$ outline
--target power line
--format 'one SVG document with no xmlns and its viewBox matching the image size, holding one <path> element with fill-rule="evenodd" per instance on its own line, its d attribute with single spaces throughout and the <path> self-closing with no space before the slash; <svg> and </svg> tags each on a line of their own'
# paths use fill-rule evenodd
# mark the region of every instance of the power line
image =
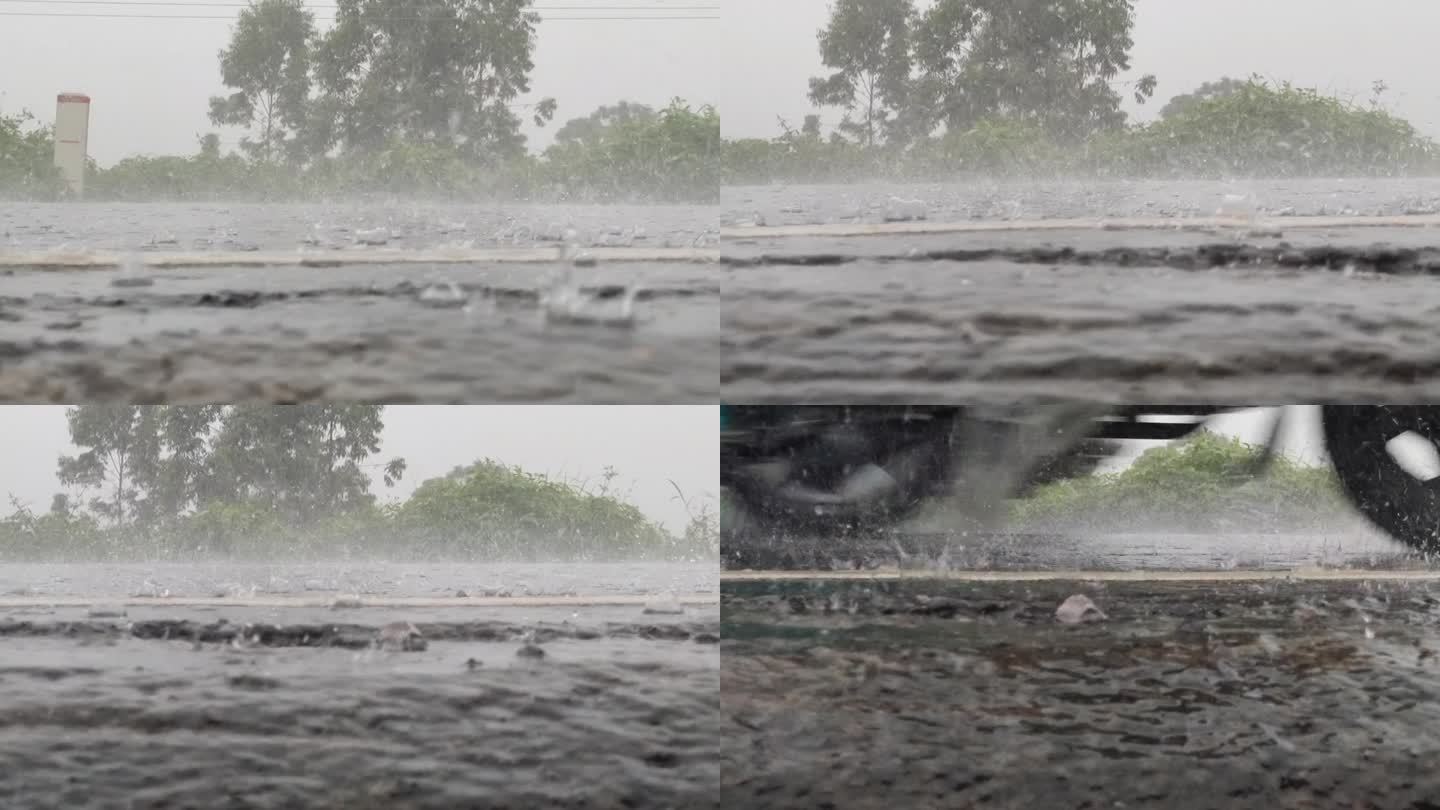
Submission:
<svg viewBox="0 0 1440 810">
<path fill-rule="evenodd" d="M 234 15 L 141 14 L 113 13 L 22 12 L 0 11 L 0 16 L 11 17 L 41 17 L 87 19 L 105 18 L 112 19 L 174 19 L 197 20 L 223 20 L 233 22 L 237 19 Z M 719 20 L 719 16 L 556 16 L 545 15 L 540 18 L 540 22 L 561 21 L 674 21 Z M 381 19 L 392 21 L 427 21 L 431 18 L 419 17 L 385 17 Z"/>
<path fill-rule="evenodd" d="M 191 0 L 0 0 L 0 3 L 16 3 L 28 5 L 90 5 L 143 7 L 148 6 L 191 7 L 199 8 L 250 7 L 253 3 L 237 2 L 195 2 Z M 720 11 L 720 6 L 716 4 L 686 6 L 652 5 L 602 6 L 583 5 L 579 6 L 541 5 L 532 6 L 526 10 L 543 11 L 582 11 L 586 12 L 609 11 L 663 11 L 667 12 L 694 11 Z M 339 8 L 335 3 L 305 4 L 306 9 L 324 8 L 329 9 Z"/>
</svg>

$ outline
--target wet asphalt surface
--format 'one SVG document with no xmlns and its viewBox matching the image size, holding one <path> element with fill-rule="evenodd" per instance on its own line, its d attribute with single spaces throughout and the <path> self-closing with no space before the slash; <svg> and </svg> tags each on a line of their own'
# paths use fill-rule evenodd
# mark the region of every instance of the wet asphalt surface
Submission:
<svg viewBox="0 0 1440 810">
<path fill-rule="evenodd" d="M 13 269 L 0 276 L 0 401 L 49 402 L 95 401 L 180 402 L 360 400 L 386 402 L 713 402 L 717 372 L 719 281 L 713 264 L 698 262 L 612 262 L 580 268 L 558 259 L 561 245 L 582 251 L 594 248 L 715 248 L 718 244 L 714 206 L 572 207 L 356 204 L 331 206 L 138 204 L 0 205 L 0 251 L 14 256 L 108 251 L 139 258 L 158 253 L 236 253 L 300 251 L 330 259 L 351 252 L 556 248 L 556 262 L 520 265 L 404 263 L 338 267 L 75 270 Z"/>
<path fill-rule="evenodd" d="M 1071 524 L 978 531 L 940 498 L 893 530 L 838 537 L 774 532 L 731 505 L 722 546 L 722 709 L 728 729 L 722 758 L 726 805 L 764 808 L 1262 808 L 1429 808 L 1440 791 L 1431 763 L 1440 750 L 1432 709 L 1440 685 L 1440 571 L 1350 513 L 1212 515 L 1216 531 L 1162 529 L 1168 515 L 1074 515 Z M 1058 620 L 1058 608 L 1076 594 L 1088 596 L 1104 615 L 1076 625 Z"/>
<path fill-rule="evenodd" d="M 889 533 L 845 538 L 749 532 L 729 535 L 723 549 L 723 564 L 729 569 L 856 571 L 892 568 L 919 571 L 1023 572 L 1068 570 L 1116 572 L 1213 571 L 1282 571 L 1305 567 L 1370 570 L 1411 570 L 1428 567 L 1426 560 L 1356 519 L 1339 521 L 1326 532 L 1238 531 L 1222 533 L 1130 530 L 1120 531 L 1071 530 L 1065 531 L 1004 530 L 955 532 L 907 527 Z"/>
<path fill-rule="evenodd" d="M 883 187 L 740 187 L 723 192 L 722 396 L 734 402 L 828 401 L 909 402 L 946 400 L 1011 404 L 1065 395 L 1107 402 L 1188 401 L 1198 394 L 1213 402 L 1241 402 L 1278 393 L 1307 400 L 1392 401 L 1440 396 L 1440 309 L 1435 300 L 1440 241 L 1432 228 L 1285 228 L 1305 216 L 1432 215 L 1440 205 L 1440 180 L 1220 184 L 1192 182 Z M 1069 230 L 867 236 L 771 236 L 755 224 L 820 226 L 884 221 L 890 196 L 923 201 L 930 222 L 1004 222 L 1019 219 L 1092 219 L 1096 226 Z M 1171 230 L 1127 231 L 1102 227 L 1112 217 L 1166 218 L 1177 223 Z M 1184 220 L 1224 213 L 1247 223 L 1233 227 L 1186 229 Z"/>
<path fill-rule="evenodd" d="M 1435 697 L 1440 685 L 1440 592 L 1433 583 L 1272 581 L 1266 582 L 948 582 L 932 579 L 910 582 L 728 582 L 722 604 L 723 803 L 752 808 L 1412 808 L 1432 808 L 1440 790 L 1433 763 L 1440 752 Z M 1106 618 L 1074 625 L 1057 622 L 1056 608 L 1075 593 L 1090 597 Z"/>
<path fill-rule="evenodd" d="M 509 566 L 342 564 L 266 565 L 7 565 L 0 631 L 0 806 L 19 808 L 474 808 L 486 807 L 653 808 L 714 806 L 718 778 L 718 612 L 714 604 L 677 606 L 666 592 L 714 593 L 714 565 Z M 453 594 L 461 590 L 532 597 L 581 593 L 645 595 L 644 606 L 352 607 L 341 595 L 328 607 L 278 608 L 264 604 L 269 597 L 360 594 L 381 600 Z M 210 605 L 166 605 L 166 598 L 217 597 Z M 93 598 L 90 606 L 45 604 L 79 595 Z"/>
</svg>

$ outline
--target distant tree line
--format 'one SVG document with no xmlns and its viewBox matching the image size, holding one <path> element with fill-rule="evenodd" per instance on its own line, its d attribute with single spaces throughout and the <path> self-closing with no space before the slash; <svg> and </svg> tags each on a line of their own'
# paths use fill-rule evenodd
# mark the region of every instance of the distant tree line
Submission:
<svg viewBox="0 0 1440 810">
<path fill-rule="evenodd" d="M 239 11 L 229 44 L 219 52 L 219 79 L 228 92 L 210 98 L 209 117 L 214 126 L 242 129 L 238 153 L 223 156 L 218 136 L 202 135 L 197 154 L 186 156 L 134 156 L 104 170 L 93 166 L 87 195 L 115 199 L 285 198 L 312 195 L 399 193 L 447 196 L 593 200 L 632 198 L 708 202 L 717 196 L 721 127 L 714 107 L 693 108 L 678 98 L 662 109 L 622 101 L 566 123 L 545 155 L 529 155 L 521 126 L 525 117 L 542 127 L 553 120 L 559 104 L 550 96 L 527 105 L 518 100 L 529 92 L 538 17 L 531 9 L 532 0 L 338 0 L 335 25 L 322 33 L 301 0 L 256 0 Z M 48 165 L 49 131 L 17 118 L 0 119 L 0 196 L 56 197 L 64 187 Z M 48 153 L 41 164 L 32 159 L 40 150 Z"/>
<path fill-rule="evenodd" d="M 1377 81 L 1369 106 L 1331 98 L 1312 90 L 1254 76 L 1244 79 L 1224 77 L 1169 100 L 1153 123 L 1133 125 L 1121 105 L 1127 97 L 1142 105 L 1153 99 L 1159 83 L 1152 73 L 1122 81 L 1131 69 L 1133 0 L 1075 0 L 1063 3 L 1004 0 L 937 0 L 921 12 L 913 0 L 837 0 L 817 40 L 826 74 L 809 79 L 808 98 L 817 108 L 838 110 L 841 118 L 827 137 L 818 114 L 807 115 L 798 130 L 782 120 L 777 138 L 728 140 L 723 160 L 725 182 L 816 181 L 968 175 L 1056 175 L 1207 177 L 1242 175 L 1294 176 L 1335 174 L 1396 175 L 1440 170 L 1440 149 L 1408 123 L 1386 112 L 1379 103 L 1386 86 Z"/>
<path fill-rule="evenodd" d="M 716 518 L 702 503 L 692 510 L 690 524 L 679 537 L 670 535 L 613 488 L 614 471 L 608 469 L 597 491 L 485 459 L 422 483 L 406 501 L 380 504 L 371 490 L 372 473 L 391 487 L 405 474 L 405 459 L 374 460 L 383 430 L 383 406 L 353 405 L 279 406 L 86 406 L 67 410 L 70 439 L 79 452 L 58 458 L 57 475 L 66 492 L 56 494 L 45 514 L 15 502 L 13 514 L 0 520 L 0 557 L 34 559 L 57 558 L 143 559 L 217 555 L 266 556 L 378 555 L 407 558 L 572 559 L 705 557 L 718 540 Z"/>
</svg>

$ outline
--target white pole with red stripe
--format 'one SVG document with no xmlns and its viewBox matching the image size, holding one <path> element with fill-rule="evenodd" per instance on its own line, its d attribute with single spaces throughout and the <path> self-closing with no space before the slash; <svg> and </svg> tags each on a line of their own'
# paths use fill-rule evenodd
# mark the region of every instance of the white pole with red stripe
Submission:
<svg viewBox="0 0 1440 810">
<path fill-rule="evenodd" d="M 75 198 L 83 197 L 86 162 L 88 151 L 88 128 L 90 101 L 89 96 L 81 93 L 62 93 L 57 96 L 57 108 L 54 133 L 55 143 L 54 161 Z"/>
</svg>

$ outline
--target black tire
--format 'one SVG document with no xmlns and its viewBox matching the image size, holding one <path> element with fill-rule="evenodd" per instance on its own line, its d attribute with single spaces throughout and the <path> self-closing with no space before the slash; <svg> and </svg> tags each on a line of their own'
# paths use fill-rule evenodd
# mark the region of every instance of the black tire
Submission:
<svg viewBox="0 0 1440 810">
<path fill-rule="evenodd" d="M 953 452 L 951 443 L 954 418 L 938 419 L 921 434 L 909 436 L 898 442 L 883 435 L 883 426 L 861 437 L 852 455 L 831 455 L 818 445 L 813 452 L 803 450 L 797 463 L 797 477 L 823 486 L 836 482 L 843 474 L 842 470 L 859 462 L 874 463 L 893 473 L 896 468 L 889 463 L 898 458 L 905 458 L 904 473 L 896 476 L 898 491 L 878 502 L 830 504 L 822 508 L 788 498 L 784 489 L 737 474 L 727 474 L 725 484 L 744 512 L 748 523 L 747 532 L 772 535 L 787 534 L 814 534 L 834 537 L 881 532 L 914 516 L 929 499 L 949 481 L 953 470 Z"/>
<path fill-rule="evenodd" d="M 1404 469 L 1392 456 L 1387 446 L 1388 441 L 1407 433 L 1416 433 L 1440 447 L 1440 408 L 1428 406 L 1325 405 L 1321 409 L 1326 448 L 1343 489 L 1354 506 L 1366 519 L 1395 539 L 1418 551 L 1429 553 L 1440 551 L 1440 479 L 1421 480 Z"/>
</svg>

